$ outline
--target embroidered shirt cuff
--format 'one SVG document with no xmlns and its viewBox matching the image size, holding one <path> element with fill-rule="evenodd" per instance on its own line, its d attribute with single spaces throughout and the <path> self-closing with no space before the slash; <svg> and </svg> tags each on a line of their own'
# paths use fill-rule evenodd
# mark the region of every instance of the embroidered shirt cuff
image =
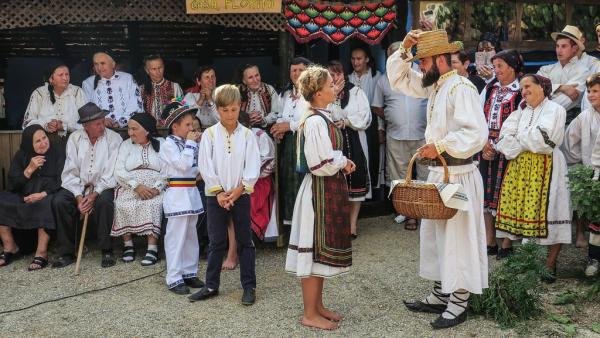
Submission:
<svg viewBox="0 0 600 338">
<path fill-rule="evenodd" d="M 244 186 L 244 191 L 249 194 L 252 194 L 254 192 L 254 188 L 253 186 L 245 185 Z"/>
<path fill-rule="evenodd" d="M 191 140 L 186 140 L 185 147 L 188 148 L 186 147 L 191 147 L 193 149 L 197 149 L 198 144 L 195 141 Z"/>
<path fill-rule="evenodd" d="M 139 184 L 139 183 L 134 180 L 131 180 L 127 182 L 128 184 L 131 188 L 132 189 L 136 189 Z"/>
<path fill-rule="evenodd" d="M 215 194 L 219 192 L 223 191 L 223 187 L 221 185 L 217 185 L 209 188 L 207 190 L 208 193 Z"/>
<path fill-rule="evenodd" d="M 437 151 L 439 155 L 443 154 L 446 150 L 444 143 L 440 140 L 441 141 L 435 141 L 434 144 Z"/>
</svg>

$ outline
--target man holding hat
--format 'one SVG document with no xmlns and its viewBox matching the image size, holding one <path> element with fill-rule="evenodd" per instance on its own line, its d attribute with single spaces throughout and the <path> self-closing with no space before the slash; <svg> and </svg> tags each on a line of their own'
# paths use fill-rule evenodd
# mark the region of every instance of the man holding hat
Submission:
<svg viewBox="0 0 600 338">
<path fill-rule="evenodd" d="M 116 70 L 116 55 L 109 49 L 102 49 L 93 54 L 93 64 L 96 75 L 88 77 L 83 83 L 82 87 L 89 101 L 95 104 L 102 109 L 108 111 L 108 115 L 105 119 L 105 125 L 110 128 L 125 128 L 130 116 L 137 112 L 143 112 L 143 107 L 139 89 L 133 78 L 130 74 Z"/>
<path fill-rule="evenodd" d="M 482 150 L 488 138 L 488 130 L 477 88 L 467 79 L 451 68 L 451 55 L 461 48 L 456 44 L 449 43 L 446 30 L 422 32 L 418 30 L 408 33 L 399 50 L 392 54 L 387 62 L 387 75 L 393 89 L 414 97 L 428 98 L 427 113 L 427 124 L 425 132 L 425 145 L 417 150 L 423 161 L 429 168 L 428 182 L 443 182 L 444 170 L 437 156 L 443 156 L 448 164 L 450 183 L 462 185 L 468 208 L 458 211 L 453 218 L 446 220 L 423 220 L 420 232 L 420 277 L 434 281 L 434 287 L 431 293 L 423 299 L 404 303 L 410 311 L 441 314 L 431 325 L 436 329 L 452 327 L 465 321 L 467 316 L 467 303 L 471 293 L 481 294 L 484 288 L 488 288 L 488 267 L 485 226 L 483 216 L 483 182 L 479 171 L 471 158 Z M 413 60 L 419 60 L 420 73 L 410 68 Z M 416 56 L 412 54 L 411 48 L 417 45 Z"/>
<path fill-rule="evenodd" d="M 585 81 L 589 71 L 579 61 L 578 55 L 585 47 L 581 41 L 582 33 L 576 26 L 567 25 L 561 32 L 555 32 L 551 34 L 552 39 L 556 42 L 555 46 L 558 62 L 553 64 L 541 67 L 537 73 L 538 74 L 550 79 L 552 83 L 552 94 L 550 99 L 564 107 L 567 112 L 567 121 L 572 120 L 578 113 L 581 101 L 582 95 L 585 90 Z"/>
<path fill-rule="evenodd" d="M 52 204 L 56 219 L 57 227 L 57 239 L 60 256 L 52 267 L 64 267 L 74 262 L 75 258 L 77 225 L 79 214 L 90 213 L 90 219 L 97 227 L 97 235 L 98 245 L 102 251 L 102 267 L 108 267 L 115 264 L 110 233 L 113 222 L 114 208 L 113 200 L 114 196 L 114 189 L 117 184 L 113 174 L 119 147 L 122 141 L 121 135 L 105 127 L 105 118 L 108 112 L 101 109 L 93 103 L 87 103 L 78 110 L 80 118 L 78 122 L 83 125 L 83 129 L 76 130 L 69 137 L 66 148 L 66 160 L 62 175 L 62 189 L 56 195 Z"/>
</svg>

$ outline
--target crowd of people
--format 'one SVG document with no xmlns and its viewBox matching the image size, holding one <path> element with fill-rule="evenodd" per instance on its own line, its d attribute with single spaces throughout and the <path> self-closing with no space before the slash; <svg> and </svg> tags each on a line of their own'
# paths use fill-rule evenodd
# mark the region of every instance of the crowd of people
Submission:
<svg viewBox="0 0 600 338">
<path fill-rule="evenodd" d="M 107 48 L 93 54 L 94 73 L 79 87 L 70 83 L 69 69 L 64 63 L 51 67 L 44 84 L 33 92 L 23 120 L 22 143 L 10 166 L 8 191 L 0 192 L 0 268 L 23 256 L 12 230 L 36 229 L 37 248 L 28 270 L 39 270 L 49 266 L 48 245 L 53 237 L 59 255 L 51 264 L 58 269 L 74 263 L 80 215 L 90 215 L 103 268 L 115 265 L 114 238 L 122 240 L 121 260 L 129 264 L 138 258 L 132 236 L 144 236 L 148 243 L 140 265 L 150 266 L 159 262 L 159 237 L 164 235 L 167 289 L 177 294 L 190 294 L 190 288 L 200 289 L 188 298 L 198 302 L 218 295 L 221 270 L 239 268 L 245 306 L 256 302 L 255 239 L 268 241 L 279 236 L 278 218 L 291 228 L 285 270 L 302 278 L 304 306 L 303 325 L 334 330 L 342 316 L 325 308 L 322 298 L 324 278 L 346 273 L 352 263 L 351 240 L 359 236 L 358 219 L 362 201 L 376 197 L 395 180 L 406 178 L 408 163 L 415 152 L 422 156 L 413 173 L 421 181 L 441 182 L 444 175 L 439 155 L 448 163 L 450 183 L 460 184 L 465 207 L 449 220 L 420 220 L 398 215 L 395 220 L 409 230 L 420 230 L 421 277 L 434 281 L 432 293 L 420 300 L 405 302 L 408 310 L 440 314 L 431 326 L 442 329 L 464 322 L 470 293 L 480 294 L 488 283 L 488 255 L 503 259 L 512 253 L 513 242 L 533 240 L 549 248 L 546 264 L 554 282 L 561 245 L 571 243 L 571 223 L 577 226 L 577 245 L 590 247 L 586 275 L 597 275 L 600 258 L 600 229 L 592 227 L 588 244 L 583 231 L 588 222 L 572 213 L 566 176 L 568 165 L 579 163 L 600 168 L 600 62 L 585 52 L 583 34 L 575 25 L 553 34 L 558 62 L 541 68 L 536 74 L 524 74 L 524 60 L 517 50 L 501 50 L 497 37 L 484 33 L 477 52 L 494 52 L 488 63 L 473 66 L 461 43 L 449 42 L 445 31 L 411 31 L 403 41 L 390 44 L 385 75 L 377 72 L 368 48 L 355 47 L 350 54 L 352 72 L 347 72 L 341 62 L 333 59 L 324 68 L 303 57 L 294 57 L 289 66 L 289 83 L 280 93 L 262 81 L 259 66 L 248 64 L 240 67 L 236 83 L 217 86 L 217 71 L 208 65 L 198 69 L 193 87 L 183 90 L 180 85 L 164 78 L 164 60 L 157 54 L 144 58 L 145 81 L 136 82 L 129 73 L 117 70 L 116 55 Z M 200 251 L 208 251 L 205 282 L 198 277 Z M 166 138 L 159 135 L 160 127 L 169 130 Z M 118 132 L 127 129 L 126 141 Z M 600 25 L 595 29 L 600 43 Z"/>
</svg>

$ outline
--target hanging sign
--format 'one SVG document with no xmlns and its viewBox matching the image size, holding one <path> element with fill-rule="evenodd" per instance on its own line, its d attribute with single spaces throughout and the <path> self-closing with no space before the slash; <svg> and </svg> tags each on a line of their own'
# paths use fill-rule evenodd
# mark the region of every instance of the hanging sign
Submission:
<svg viewBox="0 0 600 338">
<path fill-rule="evenodd" d="M 236 13 L 281 13 L 282 1 L 280 0 L 186 0 L 186 14 L 213 14 Z"/>
</svg>

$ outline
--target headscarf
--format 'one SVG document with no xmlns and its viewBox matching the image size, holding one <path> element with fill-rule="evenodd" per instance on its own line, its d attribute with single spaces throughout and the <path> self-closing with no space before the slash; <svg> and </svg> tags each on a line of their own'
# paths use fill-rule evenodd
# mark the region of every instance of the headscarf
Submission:
<svg viewBox="0 0 600 338">
<path fill-rule="evenodd" d="M 24 129 L 22 133 L 22 137 L 19 151 L 23 153 L 23 163 L 20 163 L 24 169 L 29 163 L 33 157 L 43 155 L 46 161 L 43 166 L 35 171 L 36 175 L 45 176 L 53 176 L 57 174 L 60 176 L 64 163 L 64 151 L 61 151 L 60 147 L 53 146 L 52 142 L 49 142 L 49 150 L 44 154 L 39 154 L 34 151 L 33 144 L 33 135 L 39 130 L 43 130 L 47 137 L 47 133 L 40 124 L 32 124 Z"/>
<path fill-rule="evenodd" d="M 501 51 L 493 56 L 491 59 L 492 63 L 496 59 L 500 59 L 506 62 L 509 66 L 515 70 L 516 77 L 518 78 L 522 72 L 524 66 L 523 59 L 519 52 L 515 50 L 511 49 L 512 50 L 507 50 Z"/>
<path fill-rule="evenodd" d="M 159 136 L 156 126 L 157 122 L 155 118 L 151 114 L 145 113 L 136 113 L 129 118 L 135 121 L 141 125 L 148 133 L 147 137 L 151 144 L 154 151 L 158 153 L 160 149 L 160 142 L 155 138 Z"/>
<path fill-rule="evenodd" d="M 20 150 L 25 154 L 27 162 L 29 162 L 31 158 L 37 156 L 42 154 L 38 154 L 34 151 L 33 144 L 33 136 L 38 130 L 42 130 L 46 133 L 44 129 L 41 125 L 37 124 L 32 124 L 24 129 L 22 133 L 22 137 L 20 146 Z"/>
<path fill-rule="evenodd" d="M 530 77 L 534 79 L 534 83 L 535 83 L 541 86 L 543 90 L 544 96 L 548 98 L 551 96 L 552 92 L 552 85 L 551 80 L 543 76 L 536 74 L 527 74 L 522 78 L 529 77 Z"/>
</svg>

